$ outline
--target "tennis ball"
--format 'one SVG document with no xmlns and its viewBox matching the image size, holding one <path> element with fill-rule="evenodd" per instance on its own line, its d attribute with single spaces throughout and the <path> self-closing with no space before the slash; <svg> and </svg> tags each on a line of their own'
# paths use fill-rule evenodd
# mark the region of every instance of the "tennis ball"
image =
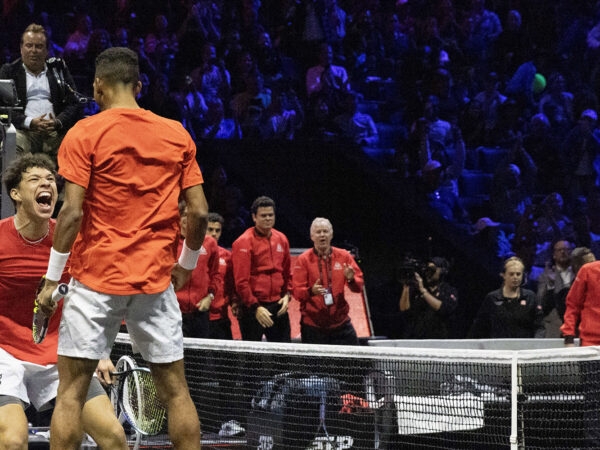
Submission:
<svg viewBox="0 0 600 450">
<path fill-rule="evenodd" d="M 546 81 L 545 77 L 541 74 L 540 73 L 536 73 L 533 80 L 532 85 L 532 89 L 534 93 L 534 94 L 538 94 L 542 92 L 546 87 Z"/>
</svg>

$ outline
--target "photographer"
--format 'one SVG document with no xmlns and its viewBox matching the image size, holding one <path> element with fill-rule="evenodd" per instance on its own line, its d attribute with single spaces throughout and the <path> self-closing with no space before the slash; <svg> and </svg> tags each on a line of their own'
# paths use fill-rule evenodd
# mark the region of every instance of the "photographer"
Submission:
<svg viewBox="0 0 600 450">
<path fill-rule="evenodd" d="M 425 266 L 421 268 L 414 264 L 414 271 L 412 276 L 401 276 L 403 286 L 400 298 L 399 307 L 405 320 L 404 339 L 446 339 L 453 336 L 455 321 L 454 316 L 458 303 L 458 290 L 443 280 L 449 271 L 449 263 L 443 257 L 433 257 Z"/>
</svg>

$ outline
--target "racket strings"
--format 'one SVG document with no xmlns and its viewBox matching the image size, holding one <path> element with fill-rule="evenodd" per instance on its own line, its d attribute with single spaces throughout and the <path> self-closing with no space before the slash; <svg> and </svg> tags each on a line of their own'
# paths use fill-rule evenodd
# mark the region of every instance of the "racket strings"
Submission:
<svg viewBox="0 0 600 450">
<path fill-rule="evenodd" d="M 124 412 L 129 418 L 131 423 L 136 429 L 142 433 L 150 435 L 157 434 L 164 428 L 166 416 L 166 411 L 164 405 L 159 401 L 156 387 L 149 372 L 134 371 L 127 375 L 123 381 L 122 402 L 122 407 Z"/>
</svg>

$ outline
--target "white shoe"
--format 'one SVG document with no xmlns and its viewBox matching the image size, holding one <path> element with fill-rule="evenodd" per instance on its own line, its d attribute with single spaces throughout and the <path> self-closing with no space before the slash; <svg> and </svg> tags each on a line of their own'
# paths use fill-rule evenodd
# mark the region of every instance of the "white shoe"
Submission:
<svg viewBox="0 0 600 450">
<path fill-rule="evenodd" d="M 230 420 L 230 421 L 223 423 L 219 432 L 219 436 L 225 436 L 229 437 L 234 436 L 238 436 L 244 434 L 245 430 L 238 421 L 234 420 Z"/>
</svg>

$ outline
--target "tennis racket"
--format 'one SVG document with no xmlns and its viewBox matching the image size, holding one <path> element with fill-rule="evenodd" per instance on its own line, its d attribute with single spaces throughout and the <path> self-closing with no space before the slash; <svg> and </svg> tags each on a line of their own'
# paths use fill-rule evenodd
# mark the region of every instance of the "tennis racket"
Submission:
<svg viewBox="0 0 600 450">
<path fill-rule="evenodd" d="M 32 335 L 34 343 L 39 344 L 43 341 L 47 333 L 49 324 L 49 317 L 44 314 L 37 300 L 37 297 L 44 285 L 45 277 L 42 277 L 36 293 L 36 298 L 34 302 L 32 330 Z M 68 285 L 64 283 L 60 283 L 52 294 L 52 300 L 55 302 L 61 301 L 68 292 Z"/>
<path fill-rule="evenodd" d="M 118 417 L 127 421 L 136 432 L 145 435 L 155 435 L 159 433 L 165 428 L 166 418 L 166 409 L 157 396 L 157 390 L 152 378 L 150 370 L 145 367 L 138 367 L 132 357 L 124 356 L 118 360 L 116 367 L 117 372 L 110 374 L 117 379 L 113 382 L 111 395 Z"/>
</svg>

